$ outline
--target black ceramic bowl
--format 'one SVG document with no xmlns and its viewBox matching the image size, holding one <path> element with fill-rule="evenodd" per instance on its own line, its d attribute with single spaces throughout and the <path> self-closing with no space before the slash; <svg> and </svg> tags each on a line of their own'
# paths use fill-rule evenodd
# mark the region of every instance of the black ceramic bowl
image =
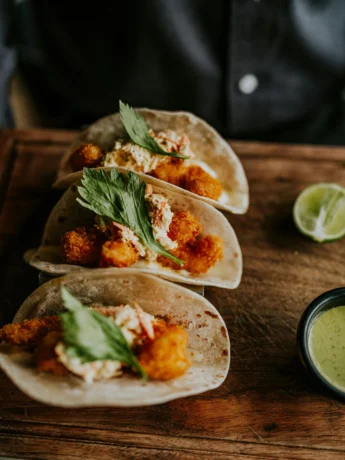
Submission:
<svg viewBox="0 0 345 460">
<path fill-rule="evenodd" d="M 324 293 L 311 302 L 304 312 L 299 323 L 297 333 L 297 344 L 301 361 L 310 373 L 313 379 L 323 388 L 332 394 L 332 395 L 345 400 L 345 392 L 332 385 L 329 381 L 324 378 L 317 368 L 312 360 L 309 348 L 309 335 L 312 326 L 316 318 L 322 313 L 332 308 L 345 305 L 345 287 L 337 288 Z"/>
</svg>

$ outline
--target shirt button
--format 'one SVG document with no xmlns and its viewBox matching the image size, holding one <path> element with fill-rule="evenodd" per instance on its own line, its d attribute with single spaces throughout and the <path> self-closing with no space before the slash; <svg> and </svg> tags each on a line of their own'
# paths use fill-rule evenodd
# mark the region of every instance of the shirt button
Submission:
<svg viewBox="0 0 345 460">
<path fill-rule="evenodd" d="M 245 94 L 250 94 L 254 92 L 257 89 L 259 82 L 256 76 L 252 74 L 246 74 L 239 80 L 238 85 L 241 92 Z"/>
</svg>

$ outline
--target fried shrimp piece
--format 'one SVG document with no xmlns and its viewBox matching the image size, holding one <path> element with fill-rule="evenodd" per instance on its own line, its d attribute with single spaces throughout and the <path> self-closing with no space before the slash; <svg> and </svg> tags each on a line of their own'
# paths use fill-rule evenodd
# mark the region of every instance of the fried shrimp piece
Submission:
<svg viewBox="0 0 345 460">
<path fill-rule="evenodd" d="M 208 235 L 197 240 L 189 246 L 187 253 L 186 251 L 187 257 L 186 266 L 183 267 L 191 273 L 198 274 L 205 273 L 220 260 L 223 258 L 223 243 L 222 239 L 216 236 L 212 235 Z"/>
<path fill-rule="evenodd" d="M 183 244 L 195 239 L 202 231 L 202 227 L 200 223 L 192 214 L 187 211 L 180 211 L 174 213 L 173 217 L 170 224 L 169 229 L 168 235 L 171 240 L 176 241 L 180 244 Z"/>
<path fill-rule="evenodd" d="M 175 256 L 184 261 L 182 266 L 175 263 L 169 259 L 163 256 L 159 256 L 156 260 L 164 266 L 176 270 L 184 269 L 193 274 L 200 274 L 205 273 L 220 260 L 223 258 L 223 242 L 221 238 L 212 235 L 208 235 L 201 238 L 179 246 L 177 249 L 170 251 Z"/>
<path fill-rule="evenodd" d="M 133 245 L 120 239 L 115 240 L 110 240 L 104 243 L 102 247 L 101 253 L 100 266 L 103 267 L 113 266 L 121 268 L 128 267 L 132 265 L 139 259 L 139 255 L 137 251 Z"/>
<path fill-rule="evenodd" d="M 157 258 L 157 262 L 161 264 L 162 266 L 176 270 L 186 269 L 186 265 L 181 265 L 176 263 L 170 259 L 164 256 L 160 255 Z M 178 258 L 183 261 L 185 262 L 189 259 L 188 250 L 190 253 L 189 247 L 186 245 L 181 245 L 177 248 L 169 251 L 170 253 Z"/>
<path fill-rule="evenodd" d="M 99 261 L 102 245 L 104 241 L 103 235 L 95 228 L 88 229 L 85 227 L 79 227 L 74 230 L 65 233 L 62 239 L 62 250 L 64 259 L 67 263 L 71 263 L 81 265 L 91 265 Z"/>
<path fill-rule="evenodd" d="M 10 344 L 26 346 L 35 345 L 39 339 L 51 331 L 60 330 L 61 326 L 60 320 L 58 316 L 46 316 L 48 317 L 37 318 L 26 320 L 18 324 L 6 324 L 0 331 L 0 340 Z"/>
<path fill-rule="evenodd" d="M 182 159 L 175 158 L 171 158 L 166 161 L 159 164 L 156 168 L 151 174 L 155 178 L 168 182 L 174 185 L 179 185 L 187 169 Z"/>
<path fill-rule="evenodd" d="M 35 354 L 35 358 L 36 368 L 38 372 L 47 372 L 52 373 L 59 376 L 63 375 L 67 375 L 69 371 L 63 364 L 58 361 L 57 356 L 55 351 L 55 347 L 59 340 L 61 339 L 62 335 L 60 331 L 52 331 L 42 338 L 37 347 Z"/>
<path fill-rule="evenodd" d="M 199 166 L 190 166 L 187 170 L 181 182 L 181 187 L 200 196 L 207 197 L 216 200 L 218 200 L 222 192 L 222 187 L 221 183 L 218 179 L 214 178 L 208 173 Z"/>
<path fill-rule="evenodd" d="M 99 165 L 105 153 L 97 145 L 84 143 L 77 148 L 73 153 L 71 157 L 70 161 L 73 171 L 78 171 L 83 169 L 84 167 L 93 168 Z"/>
<path fill-rule="evenodd" d="M 167 325 L 166 329 L 156 335 L 154 340 L 146 343 L 142 348 L 138 357 L 140 363 L 150 378 L 160 380 L 169 380 L 180 376 L 184 374 L 191 364 L 187 356 L 186 352 L 188 341 L 188 336 L 186 331 L 179 326 L 171 325 Z"/>
<path fill-rule="evenodd" d="M 167 322 L 163 319 L 159 317 L 155 317 L 154 327 L 153 325 L 155 337 L 157 337 L 167 330 L 167 329 L 169 326 Z"/>
</svg>

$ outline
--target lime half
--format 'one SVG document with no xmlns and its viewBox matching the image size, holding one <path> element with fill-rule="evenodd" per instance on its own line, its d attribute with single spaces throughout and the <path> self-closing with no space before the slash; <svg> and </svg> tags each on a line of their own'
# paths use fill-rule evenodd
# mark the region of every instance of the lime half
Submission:
<svg viewBox="0 0 345 460">
<path fill-rule="evenodd" d="M 345 188 L 333 183 L 319 183 L 311 186 L 304 190 L 298 197 L 295 203 L 293 211 L 293 215 L 295 223 L 300 232 L 318 242 L 326 242 L 338 240 L 345 235 Z"/>
</svg>

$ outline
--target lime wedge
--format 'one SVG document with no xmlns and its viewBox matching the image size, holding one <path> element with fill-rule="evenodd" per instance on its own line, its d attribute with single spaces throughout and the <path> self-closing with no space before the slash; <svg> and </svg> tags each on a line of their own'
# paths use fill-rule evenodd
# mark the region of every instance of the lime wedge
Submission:
<svg viewBox="0 0 345 460">
<path fill-rule="evenodd" d="M 333 183 L 319 183 L 311 186 L 304 190 L 298 197 L 294 205 L 293 216 L 296 225 L 300 232 L 318 242 L 328 242 L 337 240 L 341 238 L 345 235 L 345 188 Z"/>
</svg>

